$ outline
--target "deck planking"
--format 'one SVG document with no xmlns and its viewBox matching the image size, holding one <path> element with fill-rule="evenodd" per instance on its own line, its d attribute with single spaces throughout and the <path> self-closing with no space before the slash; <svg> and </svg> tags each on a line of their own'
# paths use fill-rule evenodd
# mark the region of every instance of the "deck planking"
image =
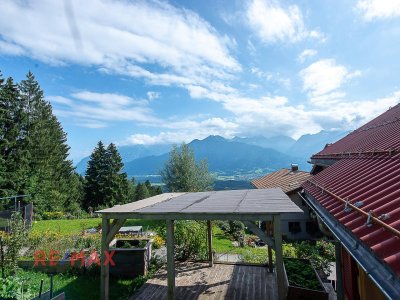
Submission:
<svg viewBox="0 0 400 300">
<path fill-rule="evenodd" d="M 182 263 L 176 265 L 176 278 L 175 299 L 187 299 L 194 300 L 198 299 L 205 300 L 220 300 L 227 299 L 231 300 L 254 299 L 260 299 L 273 300 L 278 299 L 277 294 L 277 287 L 275 274 L 269 273 L 267 268 L 262 266 L 254 266 L 223 264 L 216 264 L 212 267 L 208 267 L 208 263 Z M 138 300 L 167 299 L 167 281 L 166 270 L 160 270 L 153 278 L 147 281 L 137 293 L 130 298 L 130 300 Z"/>
</svg>

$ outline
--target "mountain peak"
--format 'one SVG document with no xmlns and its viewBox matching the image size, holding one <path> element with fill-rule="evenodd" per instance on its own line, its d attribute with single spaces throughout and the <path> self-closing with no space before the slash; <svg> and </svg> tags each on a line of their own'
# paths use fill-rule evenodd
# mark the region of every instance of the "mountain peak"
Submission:
<svg viewBox="0 0 400 300">
<path fill-rule="evenodd" d="M 211 135 L 207 137 L 202 140 L 203 141 L 210 141 L 208 142 L 214 141 L 212 142 L 219 141 L 217 142 L 223 141 L 227 141 L 224 137 L 217 135 Z"/>
</svg>

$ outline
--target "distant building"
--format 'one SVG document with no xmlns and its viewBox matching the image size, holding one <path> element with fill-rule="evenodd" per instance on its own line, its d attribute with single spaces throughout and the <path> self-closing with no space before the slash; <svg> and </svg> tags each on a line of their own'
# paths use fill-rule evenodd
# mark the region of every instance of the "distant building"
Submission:
<svg viewBox="0 0 400 300">
<path fill-rule="evenodd" d="M 254 187 L 258 189 L 271 188 L 281 188 L 290 198 L 294 203 L 304 211 L 304 213 L 300 213 L 282 214 L 281 217 L 282 222 L 281 227 L 283 237 L 287 240 L 302 240 L 313 239 L 320 234 L 316 220 L 311 218 L 309 206 L 302 200 L 298 193 L 302 188 L 301 186 L 305 181 L 311 177 L 310 173 L 298 170 L 298 166 L 296 164 L 292 164 L 290 169 L 285 168 L 256 179 L 251 182 Z"/>
<path fill-rule="evenodd" d="M 327 146 L 320 152 L 311 157 L 314 176 L 303 183 L 303 198 L 313 209 L 326 227 L 326 233 L 337 239 L 336 254 L 337 289 L 338 299 L 359 299 L 363 300 L 400 299 L 400 105 L 397 105 L 335 143 Z"/>
</svg>

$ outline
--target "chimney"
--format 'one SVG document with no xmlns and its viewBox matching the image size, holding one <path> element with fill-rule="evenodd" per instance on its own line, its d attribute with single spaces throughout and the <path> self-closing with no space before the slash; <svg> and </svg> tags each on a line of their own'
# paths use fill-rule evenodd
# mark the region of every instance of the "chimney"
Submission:
<svg viewBox="0 0 400 300">
<path fill-rule="evenodd" d="M 298 171 L 298 164 L 291 164 L 291 171 L 293 172 Z"/>
</svg>

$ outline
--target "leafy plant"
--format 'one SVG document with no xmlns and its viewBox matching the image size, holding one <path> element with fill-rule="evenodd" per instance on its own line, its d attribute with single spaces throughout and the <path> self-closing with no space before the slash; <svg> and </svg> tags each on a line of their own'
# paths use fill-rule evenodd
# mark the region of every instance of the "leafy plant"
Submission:
<svg viewBox="0 0 400 300">
<path fill-rule="evenodd" d="M 181 261 L 185 261 L 191 259 L 202 260 L 207 257 L 207 240 L 206 235 L 207 229 L 205 221 L 191 221 L 181 220 L 175 222 L 175 259 Z M 166 240 L 166 230 L 165 226 L 161 226 L 158 230 L 162 238 Z"/>
<path fill-rule="evenodd" d="M 28 284 L 29 283 L 22 282 L 22 280 L 18 277 L 8 277 L 6 278 L 0 278 L 0 299 L 29 299 L 34 296 L 32 289 Z"/>
<path fill-rule="evenodd" d="M 285 267 L 286 271 L 290 285 L 316 290 L 322 290 L 321 284 L 316 276 L 315 272 L 310 263 L 304 260 L 296 259 L 284 258 Z"/>
<path fill-rule="evenodd" d="M 7 239 L 5 240 L 7 249 L 6 254 L 6 258 L 9 260 L 10 268 L 15 271 L 17 268 L 17 261 L 19 257 L 21 251 L 27 239 L 27 232 L 24 221 L 19 212 L 16 212 L 12 214 L 10 221 L 10 233 Z"/>
</svg>

